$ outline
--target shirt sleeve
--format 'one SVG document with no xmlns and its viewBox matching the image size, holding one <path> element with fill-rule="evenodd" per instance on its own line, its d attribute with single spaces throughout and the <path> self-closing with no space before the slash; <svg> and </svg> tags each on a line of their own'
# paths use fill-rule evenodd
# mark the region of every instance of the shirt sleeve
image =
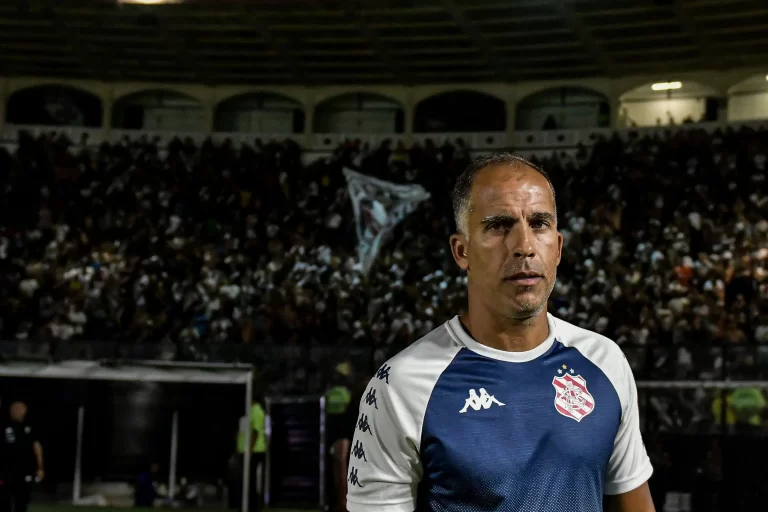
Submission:
<svg viewBox="0 0 768 512">
<path fill-rule="evenodd" d="M 421 433 L 403 398 L 408 395 L 381 380 L 374 378 L 370 382 L 366 392 L 361 399 L 349 461 L 347 507 L 350 512 L 411 512 L 415 510 L 417 488 L 422 474 L 416 438 Z"/>
<path fill-rule="evenodd" d="M 619 385 L 622 389 L 617 389 L 623 405 L 621 422 L 615 439 L 613 451 L 608 463 L 605 485 L 605 494 L 610 495 L 622 494 L 636 489 L 650 478 L 653 470 L 643 442 L 640 430 L 637 391 L 636 384 L 631 369 L 627 360 L 623 358 L 621 363 L 623 367 L 622 378 Z"/>
</svg>

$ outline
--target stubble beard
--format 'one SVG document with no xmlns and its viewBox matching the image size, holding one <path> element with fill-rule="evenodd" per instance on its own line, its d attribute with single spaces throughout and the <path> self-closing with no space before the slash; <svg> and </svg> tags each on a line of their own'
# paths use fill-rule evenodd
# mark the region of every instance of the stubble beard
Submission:
<svg viewBox="0 0 768 512">
<path fill-rule="evenodd" d="M 510 306 L 507 317 L 518 321 L 525 325 L 534 321 L 546 308 L 547 304 L 555 285 L 556 279 L 556 272 L 551 276 L 545 276 L 548 283 L 548 290 L 542 299 L 525 300 L 521 301 L 516 300 Z"/>
</svg>

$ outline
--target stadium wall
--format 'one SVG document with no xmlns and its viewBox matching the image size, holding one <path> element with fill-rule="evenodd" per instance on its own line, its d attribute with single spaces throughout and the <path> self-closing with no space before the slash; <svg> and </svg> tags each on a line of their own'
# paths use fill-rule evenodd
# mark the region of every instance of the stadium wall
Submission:
<svg viewBox="0 0 768 512">
<path fill-rule="evenodd" d="M 517 107 L 526 97 L 551 89 L 570 87 L 589 89 L 603 94 L 609 105 L 610 127 L 620 127 L 622 98 L 628 91 L 660 82 L 681 81 L 686 88 L 690 84 L 700 85 L 719 98 L 727 98 L 731 91 L 737 91 L 741 83 L 750 81 L 762 87 L 752 91 L 752 96 L 764 95 L 751 101 L 768 104 L 768 83 L 765 69 L 750 68 L 720 72 L 709 71 L 676 73 L 671 76 L 653 75 L 641 75 L 616 78 L 593 78 L 578 80 L 554 80 L 533 82 L 458 84 L 402 86 L 385 85 L 377 86 L 342 86 L 310 87 L 290 85 L 283 86 L 233 85 L 206 86 L 202 85 L 155 83 L 112 83 L 82 80 L 56 80 L 38 77 L 0 77 L 0 125 L 5 122 L 7 103 L 14 93 L 25 89 L 47 85 L 58 85 L 88 92 L 99 98 L 102 105 L 101 127 L 106 130 L 112 129 L 114 107 L 122 99 L 138 93 L 161 90 L 175 92 L 198 101 L 202 111 L 200 131 L 213 133 L 217 107 L 224 101 L 239 96 L 257 93 L 268 93 L 291 98 L 301 105 L 306 117 L 302 134 L 304 145 L 312 145 L 314 118 L 317 106 L 333 98 L 352 93 L 363 93 L 390 98 L 401 105 L 404 116 L 404 139 L 409 143 L 413 138 L 414 115 L 417 105 L 424 100 L 451 91 L 470 91 L 496 97 L 504 103 L 506 112 L 506 135 L 511 136 L 515 132 Z M 660 92 L 647 98 L 645 107 L 657 110 L 664 107 L 652 103 L 669 99 L 668 93 Z M 688 112 L 699 113 L 701 109 L 690 109 L 682 104 L 673 108 L 680 116 Z M 651 120 L 654 125 L 656 120 L 653 115 L 639 116 L 643 121 Z M 747 108 L 739 107 L 735 114 L 743 115 Z M 761 116 L 765 110 L 757 110 Z"/>
</svg>

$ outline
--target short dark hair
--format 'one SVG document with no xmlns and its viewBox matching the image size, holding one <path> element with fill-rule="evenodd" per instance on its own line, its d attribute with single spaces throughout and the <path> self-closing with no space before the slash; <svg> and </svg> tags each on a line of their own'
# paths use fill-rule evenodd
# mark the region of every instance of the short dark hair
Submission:
<svg viewBox="0 0 768 512">
<path fill-rule="evenodd" d="M 556 199 L 554 187 L 550 178 L 546 171 L 540 167 L 521 157 L 507 152 L 503 152 L 483 156 L 473 159 L 468 166 L 457 179 L 452 192 L 452 204 L 454 212 L 454 218 L 459 232 L 464 232 L 468 226 L 462 226 L 462 219 L 469 211 L 471 190 L 474 179 L 478 172 L 488 167 L 499 165 L 507 165 L 513 167 L 528 167 L 539 173 L 547 180 L 553 195 L 553 200 Z"/>
</svg>

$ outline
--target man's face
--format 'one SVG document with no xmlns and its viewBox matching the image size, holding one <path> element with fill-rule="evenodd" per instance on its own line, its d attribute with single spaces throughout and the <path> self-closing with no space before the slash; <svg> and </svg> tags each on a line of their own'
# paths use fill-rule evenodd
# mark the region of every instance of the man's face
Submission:
<svg viewBox="0 0 768 512">
<path fill-rule="evenodd" d="M 16 402 L 11 405 L 10 410 L 10 415 L 12 420 L 18 422 L 23 422 L 26 416 L 27 412 L 27 408 L 25 404 L 21 402 Z"/>
<path fill-rule="evenodd" d="M 523 320 L 534 317 L 544 310 L 556 279 L 556 270 L 561 258 L 563 238 L 557 231 L 554 198 L 548 182 L 541 174 L 525 166 L 498 165 L 486 168 L 476 174 L 471 192 L 466 235 L 458 234 L 451 236 L 452 253 L 458 265 L 468 273 L 468 292 L 473 299 L 478 299 L 487 308 L 505 317 Z"/>
</svg>

